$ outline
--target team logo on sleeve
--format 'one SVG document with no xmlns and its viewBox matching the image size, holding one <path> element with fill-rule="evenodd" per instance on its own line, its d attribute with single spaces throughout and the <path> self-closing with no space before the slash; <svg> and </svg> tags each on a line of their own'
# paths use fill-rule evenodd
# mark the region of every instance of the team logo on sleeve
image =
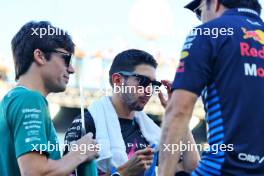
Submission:
<svg viewBox="0 0 264 176">
<path fill-rule="evenodd" d="M 189 52 L 187 51 L 182 51 L 179 64 L 177 69 L 176 72 L 179 73 L 185 72 L 184 71 L 184 59 L 189 56 Z"/>
<path fill-rule="evenodd" d="M 188 50 L 192 47 L 193 43 L 191 43 L 195 40 L 196 36 L 194 35 L 189 35 L 186 39 L 182 50 Z"/>
<path fill-rule="evenodd" d="M 183 73 L 185 69 L 184 68 L 184 60 L 180 60 L 180 62 L 176 71 L 178 73 Z"/>
<path fill-rule="evenodd" d="M 189 56 L 189 52 L 187 51 L 182 51 L 180 59 L 183 59 Z"/>
<path fill-rule="evenodd" d="M 258 29 L 256 30 L 252 30 L 250 31 L 245 28 L 242 28 L 242 30 L 244 34 L 243 38 L 245 39 L 249 39 L 251 38 L 257 42 L 263 45 L 264 45 L 264 31 Z"/>
</svg>

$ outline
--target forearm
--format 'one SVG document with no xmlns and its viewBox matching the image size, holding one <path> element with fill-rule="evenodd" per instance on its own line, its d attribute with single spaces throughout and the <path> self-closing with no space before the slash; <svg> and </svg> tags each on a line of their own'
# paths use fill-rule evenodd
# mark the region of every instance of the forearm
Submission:
<svg viewBox="0 0 264 176">
<path fill-rule="evenodd" d="M 65 176 L 70 174 L 78 165 L 84 161 L 79 154 L 73 152 L 69 152 L 69 153 L 59 160 L 55 160 L 47 159 L 46 156 L 35 153 L 27 154 L 31 156 L 26 156 L 26 155 L 18 159 L 20 170 L 22 176 L 33 176 L 37 175 L 42 176 Z M 24 158 L 23 160 L 22 162 L 22 158 Z"/>
<path fill-rule="evenodd" d="M 51 160 L 49 159 L 46 166 L 46 170 L 44 175 L 51 176 L 59 176 L 68 175 L 79 165 L 84 161 L 81 157 L 80 158 L 78 153 L 78 155 L 72 151 L 71 151 L 59 160 Z"/>
<path fill-rule="evenodd" d="M 184 170 L 187 171 L 191 172 L 192 171 L 197 167 L 197 164 L 200 159 L 200 157 L 198 149 L 196 146 L 196 143 L 194 139 L 191 131 L 189 130 L 187 135 L 186 138 L 186 142 L 184 143 L 188 144 L 188 150 L 183 153 L 183 162 Z"/>
<path fill-rule="evenodd" d="M 121 166 L 117 168 L 117 171 L 123 176 L 131 176 L 129 174 L 126 170 L 126 167 L 128 166 L 123 165 L 125 166 Z"/>
<path fill-rule="evenodd" d="M 160 154 L 159 167 L 159 176 L 169 176 L 174 175 L 176 171 L 184 170 L 183 162 L 179 162 L 181 153 L 180 148 L 180 144 L 184 144 L 186 142 L 186 138 L 188 138 L 188 134 L 189 130 L 188 127 L 196 100 L 197 100 L 197 96 L 190 92 L 183 90 L 174 90 L 172 97 L 167 106 L 165 116 L 163 119 Z M 169 148 L 169 150 L 166 149 Z"/>
<path fill-rule="evenodd" d="M 185 114 L 179 113 L 174 115 L 169 112 L 168 112 L 164 120 L 162 135 L 161 140 L 161 144 L 160 161 L 159 159 L 160 167 L 159 165 L 160 171 L 158 172 L 162 173 L 163 176 L 167 176 L 174 175 L 176 171 L 183 170 L 184 170 L 183 166 L 183 162 L 179 162 L 180 158 L 181 151 L 179 150 L 180 144 L 180 143 L 184 143 L 188 130 L 188 122 L 186 119 Z M 169 146 L 170 150 L 166 150 L 164 146 Z M 173 146 L 177 146 L 177 148 L 175 151 L 175 147 L 171 147 Z"/>
</svg>

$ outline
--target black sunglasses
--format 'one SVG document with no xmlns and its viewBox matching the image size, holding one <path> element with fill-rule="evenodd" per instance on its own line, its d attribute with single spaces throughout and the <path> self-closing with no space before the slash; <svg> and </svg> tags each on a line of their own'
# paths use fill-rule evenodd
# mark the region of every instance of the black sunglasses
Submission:
<svg viewBox="0 0 264 176">
<path fill-rule="evenodd" d="M 159 88 L 162 84 L 161 82 L 157 81 L 153 80 L 155 81 L 153 81 L 149 78 L 146 76 L 142 75 L 129 72 L 126 71 L 122 71 L 117 73 L 124 76 L 132 76 L 138 78 L 139 85 L 145 87 L 149 86 L 151 84 L 153 88 Z"/>
<path fill-rule="evenodd" d="M 55 53 L 60 54 L 63 59 L 64 59 L 66 67 L 69 67 L 71 63 L 71 60 L 72 54 L 63 52 L 62 51 L 54 50 L 49 50 L 44 52 L 49 53 Z"/>
</svg>

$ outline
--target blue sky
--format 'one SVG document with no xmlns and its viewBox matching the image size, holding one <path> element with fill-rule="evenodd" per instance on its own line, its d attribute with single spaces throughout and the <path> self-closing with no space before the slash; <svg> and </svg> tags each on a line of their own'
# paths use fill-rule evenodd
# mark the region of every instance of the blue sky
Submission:
<svg viewBox="0 0 264 176">
<path fill-rule="evenodd" d="M 138 48 L 146 50 L 152 53 L 156 51 L 165 55 L 164 58 L 178 59 L 179 54 L 185 38 L 191 28 L 200 23 L 192 13 L 182 7 L 190 0 L 78 0 L 74 1 L 68 0 L 47 0 L 43 1 L 35 0 L 15 0 L 3 1 L 0 2 L 0 17 L 2 25 L 0 32 L 0 57 L 4 58 L 7 65 L 12 65 L 10 42 L 14 35 L 22 25 L 31 20 L 48 20 L 54 25 L 67 30 L 73 37 L 77 45 L 86 53 L 88 57 L 97 50 L 105 51 L 111 48 L 114 52 L 118 52 L 125 48 Z M 157 39 L 154 40 L 148 40 L 149 37 L 139 35 L 146 30 L 148 33 L 156 33 L 151 36 Z M 142 17 L 149 15 L 149 20 Z M 145 29 L 144 27 L 144 20 L 147 20 Z M 152 26 L 152 32 L 147 26 Z M 171 74 L 170 79 L 173 79 L 173 74 Z M 262 5 L 264 6 L 263 0 L 261 0 Z"/>
<path fill-rule="evenodd" d="M 136 0 L 113 0 L 109 1 L 105 0 L 79 0 L 75 1 L 65 0 L 49 0 L 41 1 L 31 0 L 17 1 L 12 0 L 1 2 L 0 18 L 5 27 L 1 29 L 0 34 L 2 41 L 0 44 L 0 50 L 5 56 L 10 48 L 10 42 L 12 37 L 25 22 L 32 20 L 46 20 L 50 21 L 55 25 L 65 29 L 76 38 L 82 38 L 81 45 L 84 45 L 85 49 L 94 50 L 101 48 L 107 48 L 111 46 L 118 46 L 119 43 L 123 44 L 127 42 L 131 47 L 144 46 L 153 43 L 162 48 L 174 48 L 178 43 L 179 39 L 182 39 L 188 31 L 185 29 L 190 29 L 194 24 L 198 24 L 198 21 L 192 13 L 182 8 L 186 1 L 187 0 L 160 0 L 165 2 L 169 5 L 172 12 L 173 26 L 173 37 L 177 40 L 172 40 L 171 35 L 162 37 L 153 42 L 150 42 L 141 37 L 135 32 L 131 26 L 131 22 L 130 17 L 133 5 L 136 3 Z"/>
</svg>

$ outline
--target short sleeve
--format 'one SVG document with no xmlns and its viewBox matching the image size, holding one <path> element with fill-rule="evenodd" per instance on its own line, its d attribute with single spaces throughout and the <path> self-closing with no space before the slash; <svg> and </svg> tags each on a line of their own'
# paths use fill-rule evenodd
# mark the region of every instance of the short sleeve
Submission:
<svg viewBox="0 0 264 176">
<path fill-rule="evenodd" d="M 195 93 L 199 96 L 204 88 L 208 83 L 210 79 L 212 73 L 211 68 L 212 70 L 212 64 L 213 50 L 213 46 L 209 36 L 199 35 L 191 35 L 187 37 L 182 51 L 179 65 L 176 71 L 176 74 L 172 86 L 173 90 L 178 89 L 183 89 Z"/>
<path fill-rule="evenodd" d="M 13 136 L 16 156 L 17 158 L 26 153 L 34 151 L 43 152 L 46 154 L 48 153 L 44 146 L 48 146 L 47 136 L 47 132 L 46 130 L 48 125 L 46 120 L 48 117 L 47 105 L 43 97 L 40 95 L 32 93 L 26 93 L 23 95 L 21 95 L 14 99 L 12 103 L 8 106 L 8 111 L 10 119 L 10 123 L 11 127 L 10 128 L 13 132 Z"/>
</svg>

